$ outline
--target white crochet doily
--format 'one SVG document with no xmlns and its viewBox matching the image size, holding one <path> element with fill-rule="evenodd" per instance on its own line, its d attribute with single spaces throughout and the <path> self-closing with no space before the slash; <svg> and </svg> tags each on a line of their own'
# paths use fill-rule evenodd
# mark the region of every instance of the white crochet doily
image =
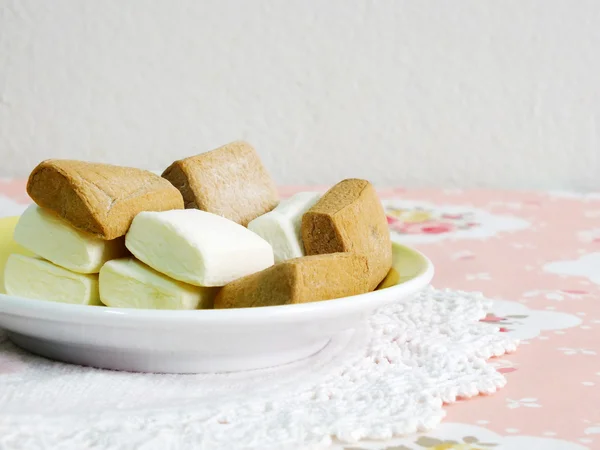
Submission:
<svg viewBox="0 0 600 450">
<path fill-rule="evenodd" d="M 325 448 L 336 441 L 353 442 L 362 439 L 384 439 L 434 428 L 444 416 L 443 404 L 482 393 L 490 394 L 506 384 L 505 378 L 486 363 L 486 359 L 515 350 L 517 343 L 493 325 L 479 322 L 491 308 L 491 301 L 478 294 L 429 288 L 407 303 L 387 306 L 373 314 L 362 328 L 339 337 L 315 356 L 283 367 L 234 374 L 168 375 L 120 373 L 58 363 L 25 354 L 0 335 L 0 449 L 180 449 L 270 449 Z"/>
</svg>

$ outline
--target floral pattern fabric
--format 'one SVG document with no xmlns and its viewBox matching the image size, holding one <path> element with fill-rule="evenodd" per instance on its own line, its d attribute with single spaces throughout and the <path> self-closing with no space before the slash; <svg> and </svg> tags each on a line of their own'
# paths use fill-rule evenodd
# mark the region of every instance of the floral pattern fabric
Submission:
<svg viewBox="0 0 600 450">
<path fill-rule="evenodd" d="M 440 450 L 529 449 L 552 450 L 600 449 L 600 193 L 583 195 L 566 192 L 531 193 L 525 192 L 438 190 L 407 190 L 394 188 L 380 191 L 394 239 L 417 248 L 433 260 L 436 270 L 433 286 L 480 292 L 495 300 L 493 311 L 483 320 L 522 340 L 522 345 L 516 353 L 493 361 L 494 367 L 508 377 L 509 385 L 493 396 L 470 399 L 448 407 L 448 418 L 433 432 L 381 442 L 364 442 L 351 446 L 338 445 L 337 449 Z M 22 181 L 0 180 L 0 216 L 20 214 L 28 202 Z M 0 385 L 21 369 L 19 359 L 0 360 Z M 288 187 L 281 190 L 284 196 L 313 188 Z"/>
</svg>

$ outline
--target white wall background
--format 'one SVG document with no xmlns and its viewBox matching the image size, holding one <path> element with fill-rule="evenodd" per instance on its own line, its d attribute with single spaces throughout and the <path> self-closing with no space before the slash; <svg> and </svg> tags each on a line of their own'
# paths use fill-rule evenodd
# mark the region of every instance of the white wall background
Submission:
<svg viewBox="0 0 600 450">
<path fill-rule="evenodd" d="M 255 145 L 279 184 L 331 183 L 348 176 L 366 177 L 382 185 L 600 189 L 600 2 L 592 0 L 458 0 L 452 1 L 280 0 L 230 1 L 209 0 L 0 0 L 0 175 L 25 175 L 39 160 L 52 157 L 86 159 L 161 169 L 174 160 L 242 137 Z"/>
</svg>

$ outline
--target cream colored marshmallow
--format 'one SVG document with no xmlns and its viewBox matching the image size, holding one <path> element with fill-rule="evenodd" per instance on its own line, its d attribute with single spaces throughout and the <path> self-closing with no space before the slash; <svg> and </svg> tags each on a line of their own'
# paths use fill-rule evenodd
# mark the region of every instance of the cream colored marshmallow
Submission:
<svg viewBox="0 0 600 450">
<path fill-rule="evenodd" d="M 123 258 L 107 262 L 102 268 L 99 277 L 101 302 L 108 306 L 126 308 L 183 310 L 212 308 L 214 298 L 219 288 L 198 287 L 174 280 L 162 274 L 133 258 Z"/>
<path fill-rule="evenodd" d="M 279 203 L 277 207 L 271 211 L 260 216 L 249 223 L 248 228 L 270 243 L 273 248 L 275 262 L 279 262 L 298 257 L 304 256 L 304 248 L 302 243 L 301 232 L 302 215 L 316 203 L 320 197 L 320 193 L 310 192 L 301 192 Z"/>
<path fill-rule="evenodd" d="M 5 289 L 7 294 L 12 296 L 82 305 L 100 305 L 98 278 L 98 274 L 82 274 L 73 272 L 53 264 L 41 258 L 26 256 L 18 254 L 12 254 L 8 258 L 4 273 Z"/>
<path fill-rule="evenodd" d="M 68 223 L 53 213 L 34 204 L 28 207 L 19 220 L 14 230 L 14 240 L 23 247 L 61 267 L 80 273 L 98 273 L 103 264 L 108 260 L 125 256 L 127 252 L 125 246 L 123 238 L 107 241 L 72 228 Z"/>
<path fill-rule="evenodd" d="M 174 279 L 198 286 L 222 286 L 241 277 L 257 272 L 273 265 L 274 260 L 272 246 L 256 234 L 241 225 L 217 215 L 194 209 L 158 212 L 142 212 L 135 217 L 126 236 L 126 246 L 137 258 L 154 269 Z"/>
</svg>

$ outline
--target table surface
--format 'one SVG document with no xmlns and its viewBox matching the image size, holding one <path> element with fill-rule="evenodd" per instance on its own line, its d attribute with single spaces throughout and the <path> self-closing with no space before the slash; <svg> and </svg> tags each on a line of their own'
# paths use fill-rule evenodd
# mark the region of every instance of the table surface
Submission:
<svg viewBox="0 0 600 450">
<path fill-rule="evenodd" d="M 501 448 L 571 449 L 600 448 L 600 194 L 577 194 L 565 192 L 532 193 L 528 192 L 384 189 L 379 191 L 386 206 L 390 226 L 398 240 L 421 249 L 436 265 L 435 286 L 481 292 L 495 300 L 494 312 L 486 320 L 499 324 L 503 330 L 523 340 L 517 353 L 492 361 L 508 380 L 507 386 L 492 396 L 463 401 L 448 407 L 448 416 L 439 428 L 423 436 L 400 439 L 387 443 L 364 443 L 346 448 L 360 449 L 367 448 L 390 449 L 428 448 L 436 450 Z M 0 216 L 18 215 L 29 202 L 22 180 L 0 180 Z M 281 189 L 284 196 L 303 190 L 316 190 L 320 188 L 289 187 Z M 0 381 L 4 364 L 0 359 Z"/>
</svg>

